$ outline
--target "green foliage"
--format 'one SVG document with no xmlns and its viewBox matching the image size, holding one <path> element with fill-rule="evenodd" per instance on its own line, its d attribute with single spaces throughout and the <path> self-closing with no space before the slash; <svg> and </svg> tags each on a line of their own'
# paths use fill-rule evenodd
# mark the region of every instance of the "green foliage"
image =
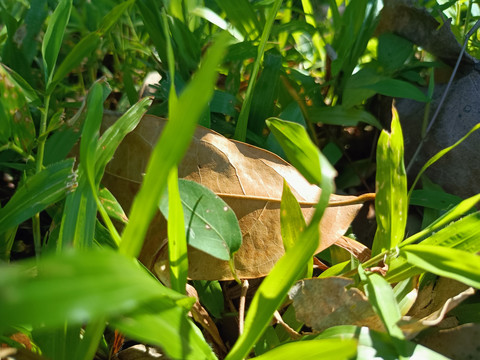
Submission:
<svg viewBox="0 0 480 360">
<path fill-rule="evenodd" d="M 321 358 L 444 358 L 406 339 L 398 323 L 411 301 L 407 294 L 418 284 L 416 276 L 432 273 L 479 288 L 480 214 L 476 209 L 480 194 L 463 201 L 424 182 L 424 189 L 414 189 L 425 170 L 479 129 L 476 125 L 462 139 L 432 157 L 420 171 L 409 192 L 403 161 L 404 151 L 402 128 L 395 114 L 389 132 L 383 129 L 376 145 L 376 155 L 352 160 L 338 134 L 351 130 L 376 131 L 384 125 L 368 110 L 376 95 L 408 98 L 428 103 L 432 98 L 433 80 L 426 95 L 417 86 L 425 84 L 423 75 L 436 64 L 419 61 L 419 49 L 407 40 L 389 33 L 373 34 L 379 20 L 380 0 L 328 1 L 328 12 L 315 1 L 159 1 L 145 0 L 108 1 L 34 0 L 16 2 L 0 1 L 0 167 L 3 174 L 14 177 L 12 190 L 2 188 L 0 210 L 0 339 L 15 344 L 8 336 L 19 331 L 26 334 L 40 354 L 53 359 L 92 359 L 98 350 L 107 348 L 103 333 L 107 325 L 138 341 L 159 345 L 170 359 L 217 359 L 198 326 L 187 316 L 195 300 L 185 296 L 188 268 L 186 243 L 230 263 L 242 240 L 237 219 L 230 208 L 207 188 L 178 178 L 177 169 L 198 123 L 210 127 L 227 136 L 259 145 L 284 156 L 312 183 L 323 189 L 312 219 L 307 225 L 295 196 L 285 184 L 280 207 L 281 232 L 286 252 L 255 292 L 247 313 L 243 332 L 226 355 L 226 359 L 244 359 L 254 350 L 260 359 Z M 364 327 L 334 326 L 319 334 L 291 339 L 280 325 L 270 325 L 275 312 L 285 305 L 283 320 L 298 331 L 303 325 L 295 321 L 295 309 L 284 301 L 294 281 L 312 275 L 312 258 L 318 246 L 319 224 L 330 199 L 337 171 L 343 179 L 336 184 L 367 182 L 367 176 L 360 176 L 374 166 L 376 170 L 377 195 L 375 207 L 378 226 L 372 247 L 373 257 L 361 264 L 355 259 L 333 265 L 319 277 L 342 276 L 354 278 L 383 323 L 386 332 L 377 332 Z M 139 193 L 135 198 L 128 218 L 114 196 L 100 184 L 106 168 L 122 140 L 137 126 L 146 111 L 170 118 L 152 153 Z M 159 207 L 168 220 L 171 289 L 164 286 L 134 259 L 139 253 L 149 225 Z M 471 4 L 451 2 L 426 8 L 442 23 L 444 15 L 453 15 L 452 29 L 460 41 L 473 22 Z M 201 302 L 217 321 L 227 319 L 223 289 L 219 282 L 193 281 Z M 13 256 L 26 228 L 33 241 L 35 259 L 18 260 Z M 423 227 L 415 234 L 407 230 L 407 215 L 411 205 L 423 208 Z M 139 91 L 147 73 L 154 71 L 161 75 L 154 97 L 142 97 Z M 100 132 L 101 121 L 107 108 L 123 113 L 111 127 Z M 478 54 L 478 40 L 471 40 L 469 47 Z M 120 235 L 114 221 L 125 224 Z M 346 186 L 339 190 L 348 192 L 357 190 Z M 335 170 L 324 155 L 335 162 Z M 475 311 L 478 303 L 468 304 Z"/>
</svg>

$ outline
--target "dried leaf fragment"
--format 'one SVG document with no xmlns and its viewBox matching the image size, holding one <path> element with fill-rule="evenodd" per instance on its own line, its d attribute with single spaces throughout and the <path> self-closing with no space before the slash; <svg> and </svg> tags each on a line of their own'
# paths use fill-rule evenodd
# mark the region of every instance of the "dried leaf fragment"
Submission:
<svg viewBox="0 0 480 360">
<path fill-rule="evenodd" d="M 340 325 L 347 325 L 366 326 L 374 330 L 384 331 L 383 325 L 380 319 L 373 309 L 365 295 L 359 290 L 355 288 L 346 289 L 354 283 L 351 279 L 336 277 L 330 277 L 322 279 L 318 278 L 301 280 L 290 290 L 289 297 L 293 302 L 297 319 L 309 326 L 315 331 L 320 332 L 330 327 Z"/>
</svg>

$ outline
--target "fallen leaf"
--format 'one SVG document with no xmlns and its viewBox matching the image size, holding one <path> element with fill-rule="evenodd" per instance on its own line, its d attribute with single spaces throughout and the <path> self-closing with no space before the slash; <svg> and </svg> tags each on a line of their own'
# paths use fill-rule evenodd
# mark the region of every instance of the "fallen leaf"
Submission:
<svg viewBox="0 0 480 360">
<path fill-rule="evenodd" d="M 347 325 L 366 326 L 374 330 L 384 331 L 383 324 L 366 297 L 358 288 L 346 288 L 353 284 L 353 280 L 340 277 L 331 277 L 327 278 L 317 278 L 302 280 L 298 281 L 289 292 L 289 297 L 293 302 L 297 320 L 304 323 L 315 331 L 320 332 L 330 327 L 340 325 Z"/>
<path fill-rule="evenodd" d="M 439 324 L 445 319 L 448 312 L 453 309 L 466 299 L 475 293 L 474 289 L 464 284 L 454 280 L 440 277 L 435 281 L 433 281 L 419 291 L 417 299 L 415 303 L 406 316 L 404 316 L 399 324 L 407 338 L 413 338 L 421 331 L 429 327 L 435 326 Z"/>
<path fill-rule="evenodd" d="M 179 167 L 179 177 L 195 181 L 207 187 L 224 200 L 234 211 L 238 219 L 243 237 L 242 245 L 234 257 L 237 274 L 241 278 L 255 278 L 267 275 L 278 259 L 284 254 L 284 250 L 280 228 L 280 202 L 284 177 L 299 202 L 307 223 L 312 216 L 321 191 L 317 186 L 311 184 L 292 166 L 277 156 L 265 150 L 243 143 L 230 140 L 206 128 L 198 126 L 189 149 Z M 129 209 L 142 181 L 142 176 L 152 149 L 166 122 L 165 119 L 146 115 L 135 130 L 127 136 L 117 150 L 114 159 L 108 164 L 103 183 L 114 195 L 125 210 Z M 168 256 L 165 220 L 159 213 L 152 222 L 139 258 L 148 268 L 152 269 L 161 278 L 165 278 L 163 272 L 168 271 Z M 345 232 L 360 208 L 362 204 L 356 203 L 351 205 L 327 208 L 320 225 L 321 238 L 317 252 L 321 251 L 336 242 Z M 197 249 L 189 247 L 189 277 L 193 279 L 216 280 L 233 280 L 228 262 L 217 259 Z M 354 201 L 358 198 L 352 196 L 331 195 L 330 202 Z M 112 124 L 104 119 L 104 126 Z"/>
</svg>

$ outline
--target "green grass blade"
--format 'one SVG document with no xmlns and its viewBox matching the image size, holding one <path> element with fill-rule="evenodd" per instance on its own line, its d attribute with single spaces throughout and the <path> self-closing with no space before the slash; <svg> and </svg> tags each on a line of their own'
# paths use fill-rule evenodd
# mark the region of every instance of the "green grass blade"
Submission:
<svg viewBox="0 0 480 360">
<path fill-rule="evenodd" d="M 168 177 L 168 216 L 166 217 L 168 220 L 168 245 L 170 269 L 171 288 L 181 293 L 185 293 L 188 273 L 187 240 L 185 230 L 184 213 L 180 196 L 178 181 L 178 169 L 174 165 Z"/>
<path fill-rule="evenodd" d="M 222 58 L 227 45 L 227 39 L 225 35 L 218 38 L 210 48 L 201 66 L 190 83 L 182 93 L 175 104 L 170 104 L 169 115 L 169 120 L 161 136 L 152 153 L 141 188 L 134 201 L 130 215 L 130 220 L 123 234 L 120 251 L 131 256 L 137 256 L 141 248 L 149 224 L 154 214 L 161 195 L 167 183 L 168 175 L 172 167 L 179 163 L 188 147 L 197 122 L 212 97 L 216 78 L 216 68 Z"/>
<path fill-rule="evenodd" d="M 122 2 L 117 5 L 108 13 L 104 17 L 101 22 L 101 25 L 98 31 L 101 36 L 105 35 L 119 20 L 124 13 L 135 3 L 135 0 L 128 0 Z"/>
<path fill-rule="evenodd" d="M 294 342 L 281 345 L 255 358 L 259 360 L 288 360 L 296 358 L 308 360 L 323 359 L 343 359 L 347 360 L 351 359 L 356 355 L 357 349 L 357 341 L 350 339 L 322 339 L 320 340 L 314 340 Z"/>
<path fill-rule="evenodd" d="M 347 108 L 338 104 L 338 106 L 318 107 L 307 108 L 310 122 L 344 126 L 356 126 L 361 122 L 372 125 L 379 129 L 383 128 L 379 121 L 371 114 L 364 110 L 353 108 Z"/>
<path fill-rule="evenodd" d="M 46 255 L 36 262 L 32 260 L 18 262 L 14 265 L 0 266 L 0 316 L 2 320 L 0 324 L 0 332 L 10 326 L 25 324 L 40 325 L 48 329 L 59 328 L 66 320 L 71 324 L 81 324 L 103 316 L 112 317 L 140 308 L 144 302 L 162 298 L 172 302 L 185 298 L 180 294 L 165 287 L 147 273 L 134 261 L 112 251 L 91 250 L 80 252 L 67 251 L 58 256 Z"/>
<path fill-rule="evenodd" d="M 417 175 L 409 191 L 409 199 L 411 196 L 412 192 L 420 178 L 427 169 L 436 162 L 442 157 L 459 145 L 466 139 L 474 132 L 480 128 L 480 124 L 477 124 L 464 136 L 462 138 L 452 145 L 440 151 L 435 155 L 427 161 L 427 162 L 421 169 Z"/>
<path fill-rule="evenodd" d="M 251 40 L 257 40 L 261 27 L 254 9 L 252 3 L 246 0 L 217 0 L 216 3 L 225 13 L 227 18 L 235 28 L 239 30 L 245 38 L 249 38 Z"/>
<path fill-rule="evenodd" d="M 280 208 L 281 230 L 282 237 L 285 249 L 287 250 L 294 246 L 294 245 L 298 240 L 302 231 L 306 228 L 306 223 L 299 204 L 285 180 L 284 181 Z"/>
<path fill-rule="evenodd" d="M 43 210 L 48 206 L 62 199 L 75 185 L 75 178 L 72 170 L 73 166 L 73 159 L 69 159 L 44 168 L 45 169 L 29 178 L 15 193 L 4 207 L 0 209 L 0 231 L 3 232 L 27 220 L 37 213 Z"/>
<path fill-rule="evenodd" d="M 66 26 L 69 20 L 72 7 L 72 0 L 60 0 L 60 1 L 50 19 L 42 44 L 42 53 L 44 68 L 44 73 L 46 85 L 47 89 L 51 81 L 60 49 L 65 32 Z"/>
<path fill-rule="evenodd" d="M 430 245 L 441 246 L 447 248 L 452 248 L 472 253 L 480 252 L 480 241 L 478 240 L 480 235 L 480 213 L 476 212 L 446 226 L 421 242 L 422 245 Z M 392 259 L 389 265 L 389 270 L 386 277 L 387 281 L 392 282 L 397 282 L 412 276 L 414 276 L 422 272 L 420 268 L 408 263 L 402 256 Z"/>
<path fill-rule="evenodd" d="M 304 270 L 305 266 L 312 257 L 318 245 L 319 233 L 319 224 L 325 210 L 334 187 L 334 177 L 336 172 L 316 147 L 310 141 L 309 145 L 305 141 L 297 144 L 298 149 L 288 149 L 294 154 L 311 158 L 316 155 L 310 154 L 305 154 L 300 150 L 307 144 L 306 149 L 316 154 L 317 158 L 313 160 L 315 164 L 319 164 L 318 169 L 319 173 L 314 175 L 320 182 L 322 192 L 309 226 L 301 234 L 296 244 L 284 254 L 261 284 L 252 301 L 245 320 L 245 331 L 238 339 L 231 351 L 227 356 L 227 360 L 244 359 L 268 326 L 274 313 L 286 297 L 288 291 Z M 281 144 L 295 144 L 294 139 L 282 139 Z M 292 157 L 291 162 L 296 163 L 301 161 Z M 299 124 L 289 123 L 286 126 L 295 126 Z"/>
<path fill-rule="evenodd" d="M 100 34 L 96 32 L 87 35 L 81 39 L 67 55 L 55 72 L 52 80 L 47 89 L 47 94 L 51 94 L 55 88 L 56 84 L 64 79 L 72 70 L 80 65 L 84 59 L 97 49 L 101 39 Z"/>
<path fill-rule="evenodd" d="M 378 225 L 372 248 L 372 257 L 394 247 L 403 240 L 406 225 L 408 205 L 407 196 L 407 180 L 404 163 L 403 135 L 397 112 L 393 108 L 393 117 L 391 125 L 391 134 L 383 130 L 380 136 L 377 147 L 377 167 L 376 182 L 377 194 L 375 200 L 376 217 Z"/>
<path fill-rule="evenodd" d="M 400 251 L 400 256 L 404 257 L 409 263 L 429 272 L 459 281 L 478 289 L 480 288 L 480 256 L 461 250 L 441 246 L 417 244 L 418 245 L 410 245 L 403 247 Z"/>
<path fill-rule="evenodd" d="M 320 161 L 321 156 L 317 147 L 311 141 L 304 127 L 299 124 L 275 118 L 269 118 L 266 122 L 269 128 L 281 145 L 288 159 L 310 183 L 320 185 L 322 181 L 322 171 Z"/>
<path fill-rule="evenodd" d="M 98 183 L 103 175 L 106 165 L 112 158 L 117 148 L 127 134 L 134 130 L 152 103 L 153 99 L 151 98 L 143 98 L 131 107 L 119 118 L 103 133 L 98 142 L 96 151 L 95 176 L 95 181 Z"/>
<path fill-rule="evenodd" d="M 247 132 L 248 119 L 253 96 L 253 92 L 265 49 L 266 44 L 269 38 L 276 15 L 282 3 L 282 0 L 275 0 L 269 13 L 257 50 L 257 55 L 250 78 L 245 97 L 237 122 L 234 135 L 235 140 L 245 141 Z M 233 5 L 237 1 L 230 1 Z M 218 3 L 224 3 L 223 1 Z"/>
<path fill-rule="evenodd" d="M 401 313 L 395 298 L 393 290 L 390 284 L 381 276 L 375 273 L 367 275 L 359 264 L 359 272 L 360 278 L 364 283 L 364 290 L 374 310 L 379 316 L 387 331 L 394 338 L 405 339 L 402 331 L 397 324 L 401 317 Z"/>
<path fill-rule="evenodd" d="M 438 230 L 446 225 L 462 216 L 467 212 L 473 208 L 480 200 L 480 194 L 476 195 L 464 200 L 443 215 L 434 222 L 421 231 L 409 237 L 402 242 L 399 246 L 403 246 L 414 243 L 431 233 Z"/>
<path fill-rule="evenodd" d="M 159 299 L 154 302 L 151 302 L 140 309 L 129 315 L 117 318 L 110 322 L 112 326 L 131 338 L 150 344 L 158 345 L 164 350 L 169 359 L 174 359 L 185 360 L 189 359 L 194 360 L 199 359 L 216 360 L 217 358 L 208 344 L 204 339 L 200 331 L 187 317 L 186 310 L 169 302 L 168 299 Z"/>
</svg>

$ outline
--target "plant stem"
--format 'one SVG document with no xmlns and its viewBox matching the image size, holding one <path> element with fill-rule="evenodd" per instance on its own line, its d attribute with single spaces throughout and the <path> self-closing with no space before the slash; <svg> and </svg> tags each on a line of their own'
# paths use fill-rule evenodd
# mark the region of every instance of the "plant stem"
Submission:
<svg viewBox="0 0 480 360">
<path fill-rule="evenodd" d="M 251 75 L 244 100 L 235 129 L 234 138 L 239 141 L 245 142 L 247 132 L 248 118 L 250 111 L 251 104 L 253 96 L 253 92 L 265 49 L 276 15 L 282 3 L 282 0 L 275 0 L 269 15 L 262 34 L 258 48 L 257 55 Z"/>
<path fill-rule="evenodd" d="M 46 137 L 44 135 L 46 132 L 50 98 L 50 94 L 47 94 L 44 99 L 44 108 L 41 119 L 38 140 L 39 138 L 38 150 L 36 160 L 36 173 L 38 173 L 42 170 L 43 166 L 43 162 L 45 146 Z M 40 214 L 36 213 L 32 219 L 33 234 L 34 242 L 35 254 L 37 259 L 39 258 L 41 251 L 41 244 L 42 240 L 41 237 L 40 218 Z"/>
</svg>

